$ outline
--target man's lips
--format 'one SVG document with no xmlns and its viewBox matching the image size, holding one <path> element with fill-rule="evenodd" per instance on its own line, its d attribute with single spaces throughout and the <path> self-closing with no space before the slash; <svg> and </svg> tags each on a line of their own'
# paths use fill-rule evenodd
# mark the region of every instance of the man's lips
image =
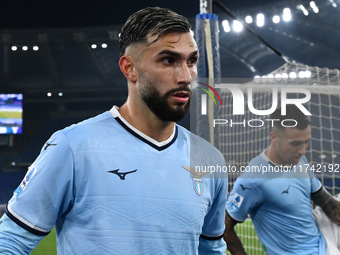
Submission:
<svg viewBox="0 0 340 255">
<path fill-rule="evenodd" d="M 186 91 L 178 91 L 180 92 L 176 92 L 172 94 L 173 99 L 178 102 L 183 103 L 189 102 L 188 101 L 190 97 L 190 92 Z"/>
</svg>

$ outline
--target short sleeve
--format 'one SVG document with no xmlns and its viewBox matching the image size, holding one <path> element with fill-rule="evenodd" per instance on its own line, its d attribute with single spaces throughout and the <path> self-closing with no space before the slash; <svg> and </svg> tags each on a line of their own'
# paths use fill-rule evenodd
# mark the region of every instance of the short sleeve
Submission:
<svg viewBox="0 0 340 255">
<path fill-rule="evenodd" d="M 307 167 L 307 171 L 310 179 L 311 187 L 311 193 L 315 193 L 321 189 L 322 187 L 322 183 L 320 181 L 316 176 L 312 170 L 311 167 Z M 308 165 L 309 163 L 306 157 L 304 155 L 301 160 L 301 161 L 304 165 Z"/>
<path fill-rule="evenodd" d="M 317 192 L 322 188 L 322 184 L 319 179 L 315 176 L 315 174 L 311 172 L 310 174 L 311 178 L 310 176 L 311 186 L 311 193 L 313 193 Z"/>
<path fill-rule="evenodd" d="M 224 225 L 225 217 L 225 204 L 227 200 L 228 184 L 228 178 L 220 178 L 215 180 L 220 182 L 220 187 L 216 193 L 215 198 L 211 207 L 208 213 L 205 217 L 205 219 L 202 231 L 202 235 L 210 239 L 218 239 L 222 238 L 225 228 L 225 223 Z"/>
<path fill-rule="evenodd" d="M 7 207 L 6 214 L 19 225 L 29 231 L 35 234 L 42 235 L 47 234 L 53 227 L 58 217 L 67 211 L 73 203 L 73 179 L 74 171 L 73 154 L 69 144 L 63 133 L 59 131 L 53 135 L 43 147 L 38 157 L 30 167 L 26 175 L 14 193 Z"/>
<path fill-rule="evenodd" d="M 230 194 L 226 205 L 226 209 L 228 213 L 233 219 L 237 221 L 242 222 L 246 219 L 248 214 L 253 210 L 260 204 L 262 203 L 263 198 L 256 185 L 254 185 L 254 180 L 250 178 L 239 177 L 234 184 L 233 188 Z"/>
</svg>

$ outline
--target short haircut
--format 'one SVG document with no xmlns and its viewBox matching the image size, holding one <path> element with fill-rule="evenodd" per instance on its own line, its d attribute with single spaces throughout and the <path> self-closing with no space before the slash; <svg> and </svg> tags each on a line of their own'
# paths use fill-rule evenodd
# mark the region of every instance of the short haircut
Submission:
<svg viewBox="0 0 340 255">
<path fill-rule="evenodd" d="M 128 46 L 138 43 L 145 43 L 149 36 L 153 36 L 157 35 L 156 42 L 161 36 L 173 33 L 185 33 L 191 31 L 191 26 L 189 22 L 185 17 L 165 8 L 155 7 L 148 7 L 138 11 L 130 16 L 122 27 L 119 40 L 119 57 L 123 56 Z"/>
<path fill-rule="evenodd" d="M 296 128 L 300 130 L 304 130 L 305 129 L 310 125 L 310 121 L 308 118 L 296 105 L 289 104 L 287 105 L 286 106 L 286 115 L 282 115 L 281 112 L 281 108 L 277 108 L 270 116 L 270 119 L 276 119 L 280 120 L 272 122 L 274 123 L 273 127 L 274 129 L 276 128 L 282 130 L 286 128 L 280 123 L 284 120 L 287 120 L 286 122 L 286 126 L 294 126 L 294 128 Z M 296 121 L 288 121 L 289 118 Z"/>
</svg>

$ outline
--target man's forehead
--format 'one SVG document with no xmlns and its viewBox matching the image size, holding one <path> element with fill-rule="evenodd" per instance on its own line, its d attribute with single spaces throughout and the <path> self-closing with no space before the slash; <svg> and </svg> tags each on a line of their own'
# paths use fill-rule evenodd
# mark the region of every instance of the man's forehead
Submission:
<svg viewBox="0 0 340 255">
<path fill-rule="evenodd" d="M 195 40 L 190 32 L 186 32 L 188 33 L 171 33 L 163 35 L 159 37 L 158 35 L 152 35 L 147 38 L 148 47 L 156 46 L 161 45 L 171 48 L 175 48 L 177 46 L 184 44 L 184 46 L 188 46 L 189 48 L 193 48 L 193 50 L 197 49 L 197 45 Z"/>
<path fill-rule="evenodd" d="M 284 130 L 283 134 L 288 137 L 291 137 L 292 139 L 299 140 L 309 139 L 309 138 L 311 135 L 311 128 L 309 125 L 307 128 L 303 129 L 302 130 L 295 127 L 286 127 Z"/>
</svg>

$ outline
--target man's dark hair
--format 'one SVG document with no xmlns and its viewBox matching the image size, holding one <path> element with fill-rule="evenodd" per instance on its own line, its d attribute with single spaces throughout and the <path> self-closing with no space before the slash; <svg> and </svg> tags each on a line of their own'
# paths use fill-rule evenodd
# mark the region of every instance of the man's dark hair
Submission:
<svg viewBox="0 0 340 255">
<path fill-rule="evenodd" d="M 272 122 L 274 123 L 273 128 L 277 128 L 282 130 L 286 128 L 280 123 L 284 120 L 287 120 L 284 122 L 285 126 L 294 126 L 294 128 L 296 128 L 300 130 L 304 130 L 306 128 L 310 125 L 310 121 L 306 115 L 295 105 L 294 105 L 288 104 L 290 105 L 286 105 L 286 115 L 282 115 L 281 112 L 281 108 L 277 108 L 270 116 L 270 119 L 280 120 Z M 296 121 L 290 121 L 287 119 L 294 120 Z M 294 125 L 297 123 L 296 127 Z"/>
<path fill-rule="evenodd" d="M 120 57 L 125 54 L 126 48 L 131 45 L 137 43 L 146 43 L 148 36 L 153 36 L 157 35 L 156 42 L 161 36 L 173 33 L 183 33 L 190 32 L 191 26 L 187 19 L 185 17 L 165 8 L 155 7 L 147 7 L 149 8 L 142 9 L 131 15 L 123 26 L 121 30 L 119 41 L 119 55 Z"/>
</svg>

